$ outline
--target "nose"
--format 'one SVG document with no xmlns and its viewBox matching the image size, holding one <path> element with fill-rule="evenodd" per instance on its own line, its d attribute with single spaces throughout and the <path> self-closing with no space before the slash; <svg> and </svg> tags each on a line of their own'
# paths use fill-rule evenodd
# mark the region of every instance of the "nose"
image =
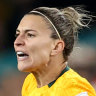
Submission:
<svg viewBox="0 0 96 96">
<path fill-rule="evenodd" d="M 25 42 L 24 43 L 24 39 L 22 35 L 19 35 L 14 42 L 14 49 L 15 47 L 24 46 Z"/>
</svg>

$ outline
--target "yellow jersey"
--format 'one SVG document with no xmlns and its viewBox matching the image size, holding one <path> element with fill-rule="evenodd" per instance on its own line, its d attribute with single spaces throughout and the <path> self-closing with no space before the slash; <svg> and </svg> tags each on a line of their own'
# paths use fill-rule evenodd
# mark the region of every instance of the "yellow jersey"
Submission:
<svg viewBox="0 0 96 96">
<path fill-rule="evenodd" d="M 70 69 L 65 72 L 63 72 L 63 74 L 57 78 L 58 79 L 53 82 L 51 82 L 51 83 L 40 88 L 37 88 L 37 83 L 35 78 L 33 74 L 31 73 L 27 76 L 24 82 L 22 89 L 22 96 L 96 96 L 96 93 L 94 89 L 86 79 L 82 77 L 77 73 L 74 70 Z"/>
</svg>

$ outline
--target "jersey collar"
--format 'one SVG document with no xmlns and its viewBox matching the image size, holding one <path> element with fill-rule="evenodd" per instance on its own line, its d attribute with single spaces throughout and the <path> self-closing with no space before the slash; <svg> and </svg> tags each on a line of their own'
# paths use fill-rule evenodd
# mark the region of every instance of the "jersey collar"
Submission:
<svg viewBox="0 0 96 96">
<path fill-rule="evenodd" d="M 66 67 L 61 73 L 57 79 L 49 83 L 48 86 L 50 88 L 60 76 L 61 76 L 67 71 L 70 69 L 67 65 Z"/>
</svg>

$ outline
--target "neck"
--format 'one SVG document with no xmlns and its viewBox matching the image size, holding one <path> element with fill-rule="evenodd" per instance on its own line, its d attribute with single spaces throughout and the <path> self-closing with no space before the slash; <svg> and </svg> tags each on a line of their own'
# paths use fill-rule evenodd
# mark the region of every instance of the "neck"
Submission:
<svg viewBox="0 0 96 96">
<path fill-rule="evenodd" d="M 57 56 L 56 58 L 52 59 L 54 58 L 51 58 L 50 62 L 46 63 L 48 64 L 44 64 L 46 65 L 41 68 L 43 69 L 39 69 L 31 73 L 35 74 L 34 75 L 36 79 L 38 87 L 39 88 L 45 85 L 47 85 L 51 82 L 57 79 L 57 78 L 60 74 L 65 68 L 66 66 L 66 62 L 65 64 L 64 59 L 58 59 L 60 58 L 59 56 L 57 60 Z"/>
</svg>

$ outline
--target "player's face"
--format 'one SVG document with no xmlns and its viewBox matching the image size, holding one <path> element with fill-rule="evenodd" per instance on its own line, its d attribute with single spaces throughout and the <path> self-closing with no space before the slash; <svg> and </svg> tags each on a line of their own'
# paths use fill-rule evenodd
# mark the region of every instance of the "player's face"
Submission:
<svg viewBox="0 0 96 96">
<path fill-rule="evenodd" d="M 41 16 L 33 15 L 25 15 L 21 21 L 16 31 L 17 37 L 14 43 L 14 47 L 17 55 L 18 67 L 19 70 L 21 71 L 30 72 L 41 68 L 41 70 L 44 65 L 48 63 L 50 59 L 50 55 L 52 48 L 53 42 L 52 38 L 50 38 L 52 32 L 51 31 L 48 27 L 48 26 L 44 20 Z"/>
</svg>

